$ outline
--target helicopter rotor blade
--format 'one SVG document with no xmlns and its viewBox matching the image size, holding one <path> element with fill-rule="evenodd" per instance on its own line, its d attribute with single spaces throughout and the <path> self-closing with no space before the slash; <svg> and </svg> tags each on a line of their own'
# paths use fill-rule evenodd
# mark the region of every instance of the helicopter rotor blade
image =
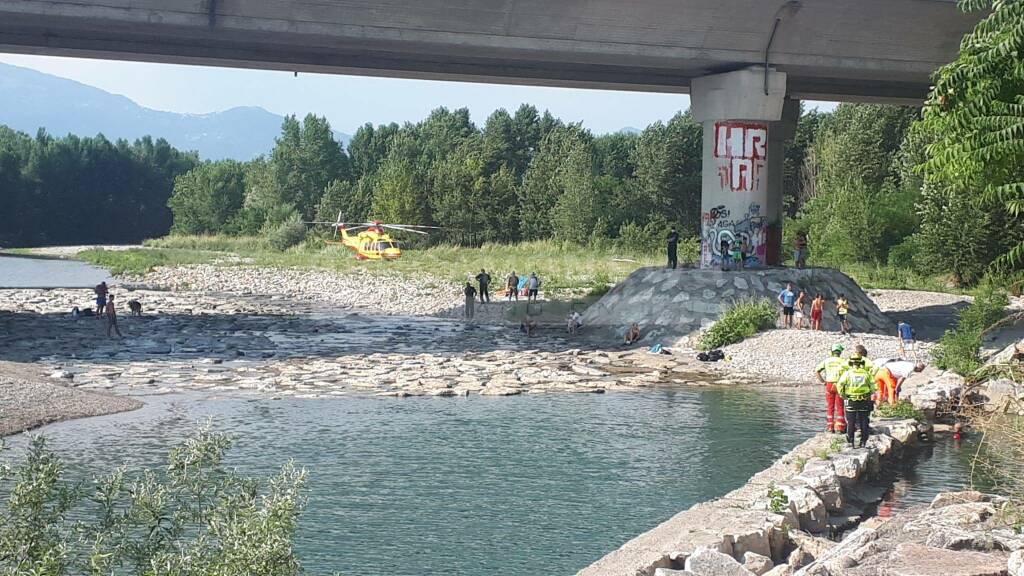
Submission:
<svg viewBox="0 0 1024 576">
<path fill-rule="evenodd" d="M 409 232 L 423 235 L 427 235 L 429 233 L 418 230 L 406 228 L 399 226 L 382 224 L 381 227 L 393 229 L 405 232 Z"/>
</svg>

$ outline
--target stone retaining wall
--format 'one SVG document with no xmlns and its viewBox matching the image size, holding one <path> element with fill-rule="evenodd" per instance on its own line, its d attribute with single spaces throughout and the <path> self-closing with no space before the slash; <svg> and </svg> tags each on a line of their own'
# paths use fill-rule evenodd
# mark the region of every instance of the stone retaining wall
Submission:
<svg viewBox="0 0 1024 576">
<path fill-rule="evenodd" d="M 855 332 L 880 332 L 890 334 L 895 333 L 895 325 L 851 278 L 837 270 L 820 268 L 797 269 L 772 268 L 730 272 L 702 269 L 669 269 L 648 267 L 639 269 L 617 285 L 584 313 L 584 326 L 606 326 L 622 333 L 633 321 L 640 324 L 646 340 L 652 341 L 685 336 L 716 321 L 727 307 L 735 301 L 756 298 L 767 298 L 774 303 L 787 282 L 793 282 L 795 293 L 802 289 L 808 293 L 806 312 L 816 294 L 821 294 L 828 300 L 823 318 L 825 330 L 838 330 L 839 325 L 835 312 L 835 300 L 843 293 L 851 304 L 850 325 Z"/>
<path fill-rule="evenodd" d="M 834 543 L 824 538 L 831 532 L 854 527 L 862 518 L 866 509 L 880 500 L 884 490 L 870 486 L 864 481 L 876 476 L 881 467 L 891 460 L 902 457 L 903 448 L 918 441 L 917 424 L 914 420 L 880 420 L 874 422 L 867 449 L 833 451 L 837 439 L 844 445 L 842 436 L 819 434 L 795 448 L 741 487 L 716 500 L 696 505 L 632 540 L 580 572 L 576 576 L 667 576 L 684 569 L 695 575 L 710 574 L 736 575 L 763 574 L 783 566 L 791 569 L 810 561 Z M 788 502 L 772 509 L 770 492 L 773 488 L 786 495 Z"/>
</svg>

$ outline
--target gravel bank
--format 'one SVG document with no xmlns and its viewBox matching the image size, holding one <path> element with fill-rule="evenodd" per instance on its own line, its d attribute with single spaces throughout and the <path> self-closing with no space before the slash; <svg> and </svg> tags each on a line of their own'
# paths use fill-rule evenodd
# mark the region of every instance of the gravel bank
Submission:
<svg viewBox="0 0 1024 576">
<path fill-rule="evenodd" d="M 55 383 L 43 381 L 36 373 L 35 367 L 5 362 L 0 362 L 0 437 L 18 433 L 50 423 L 77 418 L 102 415 L 137 409 L 143 405 L 136 399 L 122 397 L 100 392 L 74 389 Z"/>
</svg>

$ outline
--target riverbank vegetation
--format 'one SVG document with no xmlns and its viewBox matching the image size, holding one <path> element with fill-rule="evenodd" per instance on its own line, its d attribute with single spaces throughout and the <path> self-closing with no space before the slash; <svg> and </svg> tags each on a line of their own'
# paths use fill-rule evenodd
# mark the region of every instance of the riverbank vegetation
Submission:
<svg viewBox="0 0 1024 576">
<path fill-rule="evenodd" d="M 295 576 L 304 573 L 291 545 L 304 505 L 306 472 L 287 463 L 276 476 L 266 478 L 244 477 L 223 463 L 231 444 L 229 437 L 204 428 L 170 452 L 165 468 L 132 471 L 120 468 L 86 482 L 69 481 L 63 461 L 37 436 L 13 465 L 0 464 L 0 518 L 0 575 L 147 574 L 205 575 L 210 574 L 269 574 Z"/>
<path fill-rule="evenodd" d="M 274 250 L 260 237 L 194 236 L 171 236 L 146 242 L 145 248 L 119 251 L 90 250 L 79 253 L 78 257 L 95 264 L 108 267 L 116 273 L 142 274 L 157 266 L 215 263 L 222 265 L 243 265 L 321 268 L 343 271 L 355 269 L 400 273 L 414 279 L 427 275 L 461 284 L 485 268 L 498 286 L 503 286 L 505 276 L 512 271 L 522 274 L 536 272 L 543 282 L 542 290 L 602 293 L 610 285 L 623 279 L 640 266 L 664 265 L 660 255 L 615 247 L 594 248 L 550 240 L 520 243 L 512 245 L 487 244 L 477 247 L 438 245 L 407 251 L 398 261 L 382 262 L 357 261 L 347 248 L 322 244 L 322 240 L 313 238 L 285 251 Z M 690 243 L 680 245 L 680 256 L 696 257 L 696 244 Z"/>
<path fill-rule="evenodd" d="M 932 352 L 932 357 L 937 367 L 946 370 L 950 370 L 965 376 L 970 375 L 983 365 L 979 355 L 983 334 L 986 330 L 1005 316 L 1008 299 L 1004 290 L 991 286 L 987 286 L 977 292 L 973 302 L 967 307 L 960 311 L 955 328 L 946 332 Z"/>
<path fill-rule="evenodd" d="M 710 350 L 741 341 L 755 334 L 760 331 L 775 327 L 778 316 L 778 311 L 776 306 L 766 299 L 759 299 L 736 302 L 725 312 L 717 322 L 704 332 L 698 343 L 698 348 L 702 350 Z"/>
</svg>

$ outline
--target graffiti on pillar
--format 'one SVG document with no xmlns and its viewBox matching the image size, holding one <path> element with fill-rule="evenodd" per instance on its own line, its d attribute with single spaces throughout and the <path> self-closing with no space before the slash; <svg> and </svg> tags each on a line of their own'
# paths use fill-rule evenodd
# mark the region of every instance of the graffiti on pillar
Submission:
<svg viewBox="0 0 1024 576">
<path fill-rule="evenodd" d="M 748 249 L 744 256 L 745 266 L 757 266 L 765 262 L 766 238 L 765 220 L 760 203 L 751 202 L 741 218 L 731 219 L 729 210 L 720 205 L 702 214 L 702 266 L 719 266 L 722 262 L 722 241 L 727 241 L 730 247 L 740 247 L 745 242 Z"/>
<path fill-rule="evenodd" d="M 735 192 L 752 192 L 762 188 L 762 176 L 765 170 L 767 139 L 767 125 L 760 123 L 734 122 L 716 122 L 715 127 L 715 137 L 714 156 L 718 161 L 718 172 L 722 189 L 729 189 Z"/>
<path fill-rule="evenodd" d="M 717 177 L 704 183 L 712 188 L 705 191 L 705 204 L 702 215 L 701 263 L 705 268 L 722 264 L 722 244 L 725 240 L 731 249 L 737 249 L 745 244 L 744 258 L 746 266 L 756 266 L 765 263 L 767 228 L 765 208 L 767 201 L 767 178 L 768 128 L 767 123 L 728 121 L 714 123 L 713 166 L 709 167 Z"/>
</svg>

